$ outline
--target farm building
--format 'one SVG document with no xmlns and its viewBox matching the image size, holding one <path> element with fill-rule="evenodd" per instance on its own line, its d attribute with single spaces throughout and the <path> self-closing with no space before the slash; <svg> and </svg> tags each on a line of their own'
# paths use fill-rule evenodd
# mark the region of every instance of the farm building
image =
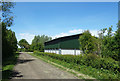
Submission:
<svg viewBox="0 0 120 81">
<path fill-rule="evenodd" d="M 44 52 L 54 53 L 59 54 L 64 54 L 62 55 L 67 54 L 77 55 L 81 54 L 81 50 L 79 49 L 80 47 L 79 39 L 78 41 L 80 35 L 83 35 L 81 34 L 77 34 L 75 35 L 74 35 L 62 37 L 56 39 L 50 40 L 52 41 L 45 42 L 45 51 Z"/>
</svg>

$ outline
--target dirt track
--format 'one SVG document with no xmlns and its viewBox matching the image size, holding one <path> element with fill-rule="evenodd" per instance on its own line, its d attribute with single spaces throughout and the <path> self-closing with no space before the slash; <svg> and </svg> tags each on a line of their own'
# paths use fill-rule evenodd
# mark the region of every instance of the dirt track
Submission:
<svg viewBox="0 0 120 81">
<path fill-rule="evenodd" d="M 74 75 L 60 69 L 56 67 L 41 60 L 30 55 L 25 53 L 21 53 L 19 57 L 17 65 L 14 67 L 14 71 L 12 79 L 76 79 L 78 78 L 74 76 Z"/>
</svg>

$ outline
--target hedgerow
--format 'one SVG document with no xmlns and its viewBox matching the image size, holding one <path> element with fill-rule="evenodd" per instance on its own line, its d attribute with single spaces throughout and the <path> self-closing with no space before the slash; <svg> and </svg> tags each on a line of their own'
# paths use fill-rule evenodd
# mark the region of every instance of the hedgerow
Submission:
<svg viewBox="0 0 120 81">
<path fill-rule="evenodd" d="M 34 54 L 45 56 L 51 57 L 51 58 L 66 62 L 68 63 L 80 65 L 91 66 L 93 68 L 99 69 L 103 69 L 111 71 L 115 73 L 116 74 L 120 72 L 119 69 L 120 69 L 119 62 L 114 60 L 115 59 L 109 58 L 111 57 L 107 58 L 103 58 L 98 56 L 94 54 L 82 55 L 63 55 L 52 53 L 47 53 L 39 52 L 35 51 Z"/>
</svg>

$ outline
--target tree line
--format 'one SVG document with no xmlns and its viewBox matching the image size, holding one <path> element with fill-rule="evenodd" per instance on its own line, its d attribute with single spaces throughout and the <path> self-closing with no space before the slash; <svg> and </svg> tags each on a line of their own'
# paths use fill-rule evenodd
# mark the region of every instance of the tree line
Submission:
<svg viewBox="0 0 120 81">
<path fill-rule="evenodd" d="M 80 50 L 84 51 L 83 52 L 83 54 L 96 54 L 102 57 L 110 57 L 118 61 L 120 57 L 119 58 L 120 52 L 120 20 L 117 25 L 117 29 L 113 34 L 112 26 L 107 29 L 108 28 L 101 29 L 98 34 L 98 37 L 92 36 L 90 32 L 89 31 L 89 30 L 83 32 L 81 36 L 79 38 L 80 46 Z M 21 39 L 18 44 L 21 48 L 18 49 L 18 51 L 32 51 L 32 52 L 36 50 L 42 52 L 44 51 L 44 43 L 48 41 L 52 40 L 52 38 L 48 36 L 44 35 L 39 36 L 39 34 L 37 37 L 36 35 L 32 41 L 32 44 L 29 44 L 25 39 Z"/>
<path fill-rule="evenodd" d="M 43 52 L 44 50 L 44 43 L 48 41 L 52 40 L 52 37 L 51 37 L 44 35 L 39 36 L 41 35 L 38 35 L 37 37 L 36 35 L 32 41 L 32 44 L 29 44 L 26 39 L 21 39 L 18 43 L 18 45 L 22 48 L 18 48 L 18 51 L 27 51 L 25 52 L 31 51 L 32 52 L 36 50 L 37 51 Z"/>
</svg>

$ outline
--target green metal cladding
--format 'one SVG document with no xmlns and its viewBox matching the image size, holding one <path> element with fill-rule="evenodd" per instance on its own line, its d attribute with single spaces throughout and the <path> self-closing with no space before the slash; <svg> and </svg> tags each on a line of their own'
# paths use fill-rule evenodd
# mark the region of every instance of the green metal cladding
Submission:
<svg viewBox="0 0 120 81">
<path fill-rule="evenodd" d="M 46 42 L 45 43 L 45 49 L 60 49 L 58 48 L 65 49 L 79 49 L 80 47 L 80 45 L 79 40 L 78 40 L 80 35 L 83 35 L 81 34 L 76 34 L 78 35 L 73 35 L 59 38 Z"/>
</svg>

